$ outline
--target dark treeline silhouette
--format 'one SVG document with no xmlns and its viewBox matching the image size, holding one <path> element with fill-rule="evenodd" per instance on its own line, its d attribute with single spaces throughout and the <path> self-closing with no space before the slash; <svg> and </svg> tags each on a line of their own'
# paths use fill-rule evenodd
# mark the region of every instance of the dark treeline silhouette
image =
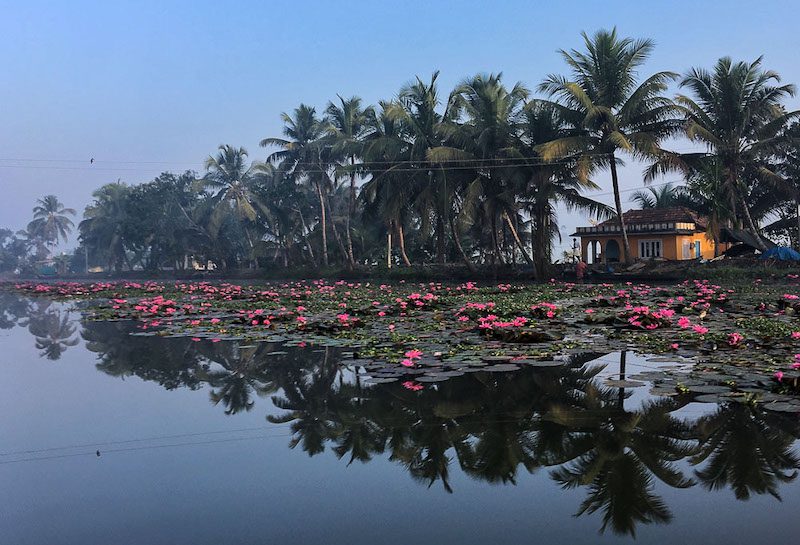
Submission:
<svg viewBox="0 0 800 545">
<path fill-rule="evenodd" d="M 214 265 L 221 269 L 301 267 L 316 270 L 383 266 L 461 263 L 468 268 L 525 265 L 541 278 L 553 260 L 552 243 L 561 236 L 556 210 L 560 205 L 598 218 L 619 217 L 624 210 L 617 171 L 627 158 L 646 162 L 643 181 L 647 184 L 669 173 L 681 176 L 684 184 L 635 195 L 633 201 L 644 206 L 687 206 L 710 218 L 708 238 L 718 240 L 722 226 L 748 229 L 760 240 L 762 229 L 800 246 L 800 196 L 797 111 L 788 111 L 782 103 L 795 92 L 794 86 L 781 84 L 778 74 L 763 68 L 761 58 L 745 63 L 722 57 L 710 70 L 695 67 L 683 72 L 639 73 L 654 48 L 653 41 L 622 38 L 614 30 L 585 35 L 581 49 L 561 50 L 567 73 L 549 75 L 532 91 L 520 82 L 508 86 L 500 74 L 479 74 L 465 79 L 448 93 L 439 88 L 437 71 L 429 78 L 416 77 L 392 98 L 368 107 L 359 97 L 338 97 L 319 110 L 305 103 L 283 115 L 283 135 L 264 138 L 260 144 L 268 150 L 262 160 L 250 160 L 247 150 L 225 144 L 205 161 L 205 173 L 167 173 L 135 187 L 118 182 L 99 187 L 79 226 L 82 248 L 74 254 L 73 271 L 88 264 L 118 271 L 139 268 L 152 271 Z M 68 231 L 67 209 L 46 220 L 40 214 L 24 236 L 7 235 L 2 247 L 18 247 L 22 239 L 40 242 L 39 255 Z M 613 208 L 591 199 L 591 192 L 600 188 L 614 195 Z M 699 151 L 679 152 L 661 146 L 676 138 Z M 623 261 L 631 256 L 624 224 Z M 669 86 L 675 84 L 679 94 L 668 97 Z"/>
</svg>

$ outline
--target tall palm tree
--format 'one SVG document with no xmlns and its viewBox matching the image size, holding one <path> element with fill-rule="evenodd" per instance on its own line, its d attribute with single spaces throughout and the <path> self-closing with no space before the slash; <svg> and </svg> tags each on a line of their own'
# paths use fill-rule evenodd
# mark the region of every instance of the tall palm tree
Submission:
<svg viewBox="0 0 800 545">
<path fill-rule="evenodd" d="M 58 242 L 60 238 L 66 241 L 74 225 L 72 221 L 68 216 L 75 216 L 77 212 L 73 209 L 64 207 L 55 195 L 47 195 L 42 198 L 37 200 L 37 204 L 33 210 L 34 219 L 28 225 L 28 230 L 36 234 L 41 237 L 47 246 L 55 246 Z"/>
<path fill-rule="evenodd" d="M 326 111 L 326 119 L 333 134 L 333 153 L 349 163 L 349 213 L 345 215 L 345 223 L 348 267 L 352 268 L 355 263 L 350 223 L 356 212 L 356 186 L 355 182 L 356 174 L 355 165 L 356 159 L 361 157 L 363 146 L 363 140 L 369 130 L 369 121 L 375 115 L 372 107 L 362 108 L 360 98 L 354 96 L 346 99 L 338 95 L 339 105 L 329 101 Z"/>
<path fill-rule="evenodd" d="M 464 194 L 465 203 L 462 213 L 469 217 L 474 217 L 477 207 L 481 207 L 489 220 L 492 250 L 492 261 L 501 259 L 497 220 L 505 221 L 520 251 L 528 262 L 533 263 L 523 245 L 516 226 L 517 222 L 518 206 L 515 189 L 511 182 L 511 168 L 503 168 L 513 156 L 518 143 L 519 126 L 522 121 L 522 109 L 529 92 L 519 81 L 510 91 L 501 82 L 502 74 L 480 74 L 464 81 L 453 91 L 450 102 L 452 106 L 452 119 L 444 122 L 442 132 L 446 135 L 447 143 L 431 150 L 429 157 L 435 161 L 452 163 L 462 161 L 474 168 Z"/>
<path fill-rule="evenodd" d="M 677 107 L 671 100 L 663 95 L 669 83 L 677 77 L 676 73 L 665 71 L 657 72 L 637 84 L 637 71 L 651 54 L 654 44 L 651 40 L 636 40 L 618 37 L 616 29 L 598 31 L 591 37 L 582 32 L 586 51 L 559 51 L 571 70 L 571 77 L 550 74 L 538 88 L 556 99 L 560 113 L 573 128 L 572 134 L 542 145 L 542 155 L 547 159 L 555 159 L 578 152 L 583 155 L 578 163 L 577 174 L 582 179 L 586 178 L 590 165 L 608 168 L 611 174 L 616 212 L 623 238 L 624 260 L 629 263 L 631 257 L 630 246 L 623 216 L 617 173 L 618 153 L 625 153 L 635 158 L 654 157 L 662 153 L 659 142 L 678 131 Z"/>
<path fill-rule="evenodd" d="M 554 238 L 560 238 L 556 208 L 560 203 L 570 210 L 580 210 L 588 212 L 597 218 L 611 216 L 611 209 L 607 206 L 582 195 L 583 191 L 598 189 L 597 185 L 587 178 L 582 179 L 574 174 L 578 156 L 552 161 L 544 161 L 539 151 L 541 145 L 565 136 L 569 128 L 552 104 L 541 101 L 532 101 L 525 108 L 521 132 L 521 144 L 517 151 L 519 155 L 516 171 L 521 177 L 520 197 L 531 218 L 531 241 L 535 272 L 538 278 L 543 278 L 552 260 L 551 243 Z"/>
<path fill-rule="evenodd" d="M 762 250 L 767 249 L 760 237 L 748 200 L 755 180 L 778 183 L 782 180 L 766 160 L 791 138 L 787 130 L 790 122 L 800 117 L 800 111 L 787 112 L 781 102 L 795 93 L 794 85 L 778 85 L 780 78 L 776 72 L 762 69 L 762 57 L 752 62 L 734 62 L 728 57 L 722 57 L 711 71 L 694 67 L 681 79 L 680 86 L 689 90 L 692 96 L 680 95 L 676 99 L 685 113 L 685 128 L 687 137 L 708 147 L 706 153 L 678 154 L 667 154 L 648 169 L 648 179 L 669 170 L 691 171 L 697 161 L 707 157 L 714 157 L 721 170 L 727 204 L 736 227 L 740 226 L 743 219 L 756 238 Z"/>
<path fill-rule="evenodd" d="M 443 264 L 447 258 L 447 225 L 452 217 L 453 197 L 452 179 L 450 185 L 444 168 L 430 157 L 430 151 L 444 143 L 444 136 L 441 129 L 443 121 L 450 119 L 452 115 L 449 100 L 441 114 L 438 110 L 441 102 L 437 83 L 439 72 L 435 71 L 427 83 L 418 77 L 401 89 L 388 114 L 401 123 L 404 138 L 410 145 L 406 163 L 396 165 L 396 170 L 403 169 L 414 184 L 414 205 L 421 219 L 420 230 L 426 234 L 430 226 L 429 219 L 433 217 L 436 240 L 436 261 Z"/>
<path fill-rule="evenodd" d="M 265 138 L 259 143 L 263 147 L 276 147 L 281 148 L 269 155 L 266 161 L 279 165 L 280 169 L 297 182 L 307 181 L 313 186 L 319 200 L 323 263 L 327 267 L 329 262 L 327 235 L 327 218 L 325 197 L 329 189 L 330 181 L 326 173 L 327 166 L 323 159 L 325 145 L 323 138 L 327 132 L 327 124 L 317 118 L 315 108 L 302 104 L 290 115 L 282 112 L 281 117 L 284 123 L 283 134 L 288 138 Z"/>
<path fill-rule="evenodd" d="M 387 249 L 387 264 L 391 267 L 392 241 L 393 232 L 396 236 L 402 259 L 406 266 L 412 266 L 406 252 L 404 227 L 412 213 L 412 204 L 415 198 L 415 184 L 402 167 L 409 164 L 408 158 L 413 144 L 406 139 L 401 122 L 390 112 L 398 106 L 390 102 L 381 102 L 379 111 L 370 119 L 371 129 L 365 137 L 363 154 L 367 165 L 364 170 L 370 177 L 363 187 L 361 194 L 364 204 L 364 216 L 379 216 L 386 225 Z"/>
<path fill-rule="evenodd" d="M 201 181 L 205 187 L 215 192 L 213 196 L 213 211 L 210 218 L 210 233 L 216 237 L 225 219 L 232 214 L 242 225 L 249 246 L 251 263 L 257 265 L 254 252 L 255 246 L 251 231 L 258 220 L 260 214 L 266 210 L 266 205 L 260 201 L 257 192 L 259 180 L 257 174 L 264 167 L 258 163 L 246 164 L 248 152 L 243 148 L 235 148 L 229 145 L 220 145 L 217 154 L 207 158 L 204 165 L 207 172 Z"/>
<path fill-rule="evenodd" d="M 95 248 L 105 259 L 109 269 L 113 268 L 119 271 L 124 263 L 128 263 L 128 259 L 125 245 L 125 230 L 128 220 L 127 201 L 131 188 L 125 184 L 118 182 L 104 185 L 93 193 L 94 202 L 87 207 L 84 213 L 84 220 L 80 222 L 79 227 L 81 241 L 88 247 Z"/>
</svg>

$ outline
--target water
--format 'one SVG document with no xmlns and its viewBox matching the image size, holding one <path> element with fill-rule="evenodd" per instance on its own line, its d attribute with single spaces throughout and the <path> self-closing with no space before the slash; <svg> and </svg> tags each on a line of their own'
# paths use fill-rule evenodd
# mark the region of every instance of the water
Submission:
<svg viewBox="0 0 800 545">
<path fill-rule="evenodd" d="M 646 388 L 622 389 L 602 386 L 606 377 L 618 378 L 620 353 L 574 355 L 566 366 L 504 373 L 472 373 L 412 392 L 398 382 L 366 386 L 358 369 L 340 365 L 340 352 L 328 347 L 291 348 L 267 344 L 245 347 L 232 343 L 128 336 L 136 324 L 121 322 L 83 322 L 63 305 L 2 294 L 0 298 L 0 438 L 0 544 L 85 544 L 422 543 L 659 543 L 791 543 L 797 526 L 800 486 L 794 479 L 799 431 L 797 416 L 762 412 L 739 404 L 722 406 L 649 397 Z M 625 366 L 630 374 L 654 365 L 628 351 Z"/>
</svg>

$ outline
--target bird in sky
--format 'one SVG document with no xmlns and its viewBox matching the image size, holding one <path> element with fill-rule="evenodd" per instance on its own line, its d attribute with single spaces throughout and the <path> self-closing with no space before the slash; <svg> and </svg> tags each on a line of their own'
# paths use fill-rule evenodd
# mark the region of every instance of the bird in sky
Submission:
<svg viewBox="0 0 800 545">
<path fill-rule="evenodd" d="M 94 159 L 93 156 L 90 160 L 90 164 L 93 164 L 94 163 Z"/>
</svg>

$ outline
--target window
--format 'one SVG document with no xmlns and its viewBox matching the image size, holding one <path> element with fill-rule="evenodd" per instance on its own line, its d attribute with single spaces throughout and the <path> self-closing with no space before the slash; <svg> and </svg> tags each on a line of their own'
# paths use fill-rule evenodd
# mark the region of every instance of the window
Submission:
<svg viewBox="0 0 800 545">
<path fill-rule="evenodd" d="M 662 248 L 660 240 L 643 240 L 639 242 L 639 258 L 650 259 L 655 258 L 662 257 Z"/>
<path fill-rule="evenodd" d="M 692 257 L 692 243 L 688 241 L 684 241 L 682 244 L 682 258 L 685 259 L 691 259 Z"/>
</svg>

